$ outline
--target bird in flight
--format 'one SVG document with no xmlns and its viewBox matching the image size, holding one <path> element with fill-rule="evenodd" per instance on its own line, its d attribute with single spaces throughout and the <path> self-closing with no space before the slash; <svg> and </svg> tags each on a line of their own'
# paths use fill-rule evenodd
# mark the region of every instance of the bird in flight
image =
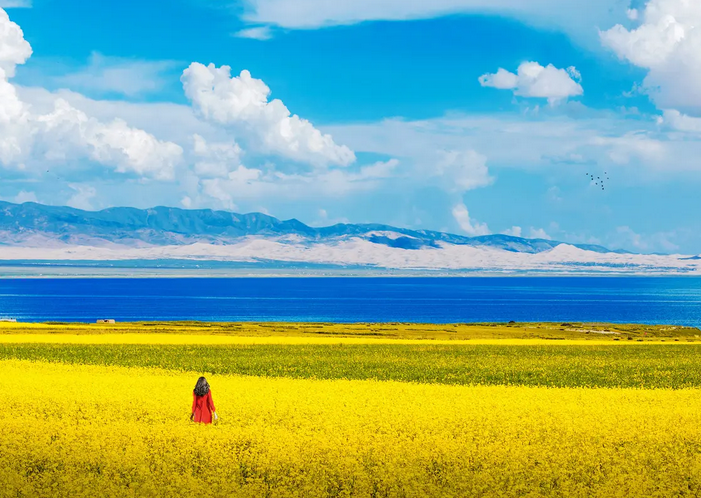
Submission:
<svg viewBox="0 0 701 498">
<path fill-rule="evenodd" d="M 590 182 L 593 182 L 595 186 L 600 186 L 602 191 L 605 191 L 605 180 L 609 180 L 608 173 L 604 171 L 604 179 L 600 176 L 596 176 L 593 174 L 587 172 L 585 174 L 588 178 Z"/>
</svg>

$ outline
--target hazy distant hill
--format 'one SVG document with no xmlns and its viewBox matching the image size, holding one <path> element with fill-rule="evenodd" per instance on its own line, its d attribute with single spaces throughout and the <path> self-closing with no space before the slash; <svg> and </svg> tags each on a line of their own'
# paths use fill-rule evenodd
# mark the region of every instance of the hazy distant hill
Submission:
<svg viewBox="0 0 701 498">
<path fill-rule="evenodd" d="M 295 243 L 316 243 L 331 242 L 355 237 L 380 245 L 396 248 L 417 250 L 423 248 L 438 247 L 438 243 L 476 247 L 486 247 L 514 252 L 536 254 L 559 246 L 562 242 L 540 239 L 529 239 L 504 235 L 469 237 L 434 231 L 405 229 L 379 224 L 338 224 L 326 227 L 311 227 L 295 219 L 282 220 L 260 213 L 241 214 L 223 211 L 193 210 L 165 207 L 142 209 L 124 207 L 112 208 L 94 212 L 65 207 L 43 205 L 35 203 L 14 204 L 0 201 L 0 245 L 48 244 L 52 242 L 82 245 L 101 245 L 109 243 L 131 246 L 155 245 L 159 246 L 192 244 L 198 242 L 212 244 L 229 244 L 251 236 L 266 238 L 295 237 Z M 598 253 L 621 252 L 609 250 L 598 245 L 575 245 L 577 248 Z"/>
</svg>

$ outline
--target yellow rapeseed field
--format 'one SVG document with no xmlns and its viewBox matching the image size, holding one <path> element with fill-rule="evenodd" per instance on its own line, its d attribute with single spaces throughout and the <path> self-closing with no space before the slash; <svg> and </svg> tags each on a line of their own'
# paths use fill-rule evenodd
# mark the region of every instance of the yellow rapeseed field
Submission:
<svg viewBox="0 0 701 498">
<path fill-rule="evenodd" d="M 669 390 L 550 388 L 491 386 L 451 386 L 391 382 L 218 376 L 208 378 L 222 420 L 215 426 L 202 426 L 188 422 L 192 391 L 197 375 L 154 369 L 75 365 L 8 360 L 0 361 L 3 408 L 0 412 L 0 492 L 4 496 L 299 496 L 575 496 L 698 496 L 701 492 L 701 391 L 694 389 Z"/>
</svg>

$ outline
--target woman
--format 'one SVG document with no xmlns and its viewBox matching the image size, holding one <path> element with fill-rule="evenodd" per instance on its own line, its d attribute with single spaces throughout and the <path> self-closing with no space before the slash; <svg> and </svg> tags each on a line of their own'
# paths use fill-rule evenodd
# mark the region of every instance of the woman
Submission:
<svg viewBox="0 0 701 498">
<path fill-rule="evenodd" d="M 191 422 L 193 420 L 199 423 L 212 424 L 212 419 L 217 420 L 218 418 L 215 407 L 213 403 L 210 387 L 205 377 L 200 377 L 197 382 L 193 392 L 193 397 L 192 412 L 190 418 Z"/>
</svg>

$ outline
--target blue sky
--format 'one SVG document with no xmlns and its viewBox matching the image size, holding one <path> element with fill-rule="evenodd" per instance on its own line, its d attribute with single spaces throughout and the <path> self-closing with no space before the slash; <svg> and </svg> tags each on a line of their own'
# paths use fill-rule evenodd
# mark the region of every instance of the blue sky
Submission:
<svg viewBox="0 0 701 498">
<path fill-rule="evenodd" d="M 514 0 L 384 0 L 349 2 L 314 0 L 249 0 L 242 3 L 204 0 L 75 2 L 0 0 L 9 19 L 0 19 L 0 199 L 17 202 L 34 201 L 92 209 L 121 205 L 147 207 L 155 205 L 257 211 L 318 225 L 339 222 L 377 222 L 466 234 L 508 233 L 649 252 L 701 253 L 701 161 L 701 26 L 701 7 L 682 0 L 590 0 L 540 0 L 527 3 Z M 605 179 L 603 189 L 586 174 Z"/>
</svg>

